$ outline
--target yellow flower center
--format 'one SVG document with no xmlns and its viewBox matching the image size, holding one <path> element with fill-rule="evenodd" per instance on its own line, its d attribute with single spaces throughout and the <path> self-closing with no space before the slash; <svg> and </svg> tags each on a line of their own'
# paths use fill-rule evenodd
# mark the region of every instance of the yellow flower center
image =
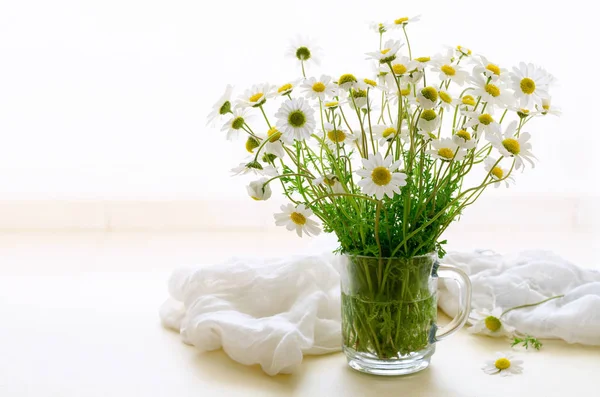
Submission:
<svg viewBox="0 0 600 397">
<path fill-rule="evenodd" d="M 511 138 L 507 138 L 502 141 L 502 144 L 507 151 L 514 155 L 518 155 L 520 152 L 520 146 L 519 142 L 515 139 Z"/>
<path fill-rule="evenodd" d="M 381 49 L 381 54 L 384 55 L 388 53 L 391 49 L 387 48 L 382 50 Z"/>
<path fill-rule="evenodd" d="M 500 68 L 496 65 L 492 64 L 488 64 L 486 67 L 487 70 L 490 71 L 496 75 L 500 75 L 501 73 Z"/>
<path fill-rule="evenodd" d="M 467 141 L 471 140 L 471 135 L 468 131 L 464 130 L 459 130 L 455 135 Z"/>
<path fill-rule="evenodd" d="M 262 93 L 257 93 L 253 95 L 249 98 L 250 103 L 251 102 L 257 102 L 262 98 L 264 94 Z"/>
<path fill-rule="evenodd" d="M 291 90 L 293 86 L 292 85 L 292 84 L 287 83 L 289 84 L 285 84 L 278 88 L 278 93 L 287 92 L 285 91 Z"/>
<path fill-rule="evenodd" d="M 371 87 L 376 87 L 377 85 L 377 83 L 373 80 L 366 78 L 363 81 L 368 85 L 373 86 Z"/>
<path fill-rule="evenodd" d="M 399 18 L 395 20 L 394 21 L 395 24 L 398 25 L 405 23 L 410 19 L 407 17 L 401 17 L 403 18 Z"/>
<path fill-rule="evenodd" d="M 536 86 L 535 82 L 531 79 L 526 77 L 521 80 L 520 85 L 522 92 L 528 95 L 532 94 L 535 90 Z"/>
<path fill-rule="evenodd" d="M 352 90 L 351 92 L 351 96 L 354 98 L 364 98 L 367 96 L 367 92 L 365 90 L 359 89 L 357 90 Z"/>
<path fill-rule="evenodd" d="M 298 110 L 291 112 L 288 116 L 288 120 L 289 124 L 293 127 L 298 128 L 302 127 L 306 122 L 306 117 L 304 113 L 300 110 Z"/>
<path fill-rule="evenodd" d="M 253 153 L 253 150 L 261 145 L 260 144 L 255 138 L 251 137 L 249 137 L 246 142 L 245 145 L 246 150 L 250 153 Z"/>
<path fill-rule="evenodd" d="M 463 47 L 459 45 L 458 47 L 457 45 L 457 50 L 463 54 L 466 55 L 471 55 L 472 51 L 470 49 Z"/>
<path fill-rule="evenodd" d="M 547 111 L 548 110 L 550 109 L 550 105 L 548 104 L 544 104 L 543 103 L 542 108 Z"/>
<path fill-rule="evenodd" d="M 419 57 L 414 59 L 417 61 L 423 63 L 428 62 L 430 61 L 430 57 Z"/>
<path fill-rule="evenodd" d="M 438 154 L 439 156 L 444 158 L 450 160 L 454 158 L 454 152 L 452 149 L 448 148 L 442 148 L 438 150 Z"/>
<path fill-rule="evenodd" d="M 346 83 L 353 83 L 357 82 L 357 80 L 355 76 L 351 74 L 342 74 L 344 75 L 340 76 L 338 83 L 340 85 L 342 85 Z"/>
<path fill-rule="evenodd" d="M 395 75 L 402 75 L 407 71 L 407 67 L 405 65 L 401 64 L 394 64 L 393 66 L 392 64 L 392 69 Z"/>
<path fill-rule="evenodd" d="M 327 135 L 330 140 L 335 143 L 339 143 L 343 142 L 346 138 L 346 134 L 343 131 L 339 130 L 330 130 L 332 131 L 328 131 Z"/>
<path fill-rule="evenodd" d="M 331 187 L 335 187 L 334 186 L 336 182 L 335 177 L 331 178 L 329 178 L 325 177 L 322 182 Z"/>
<path fill-rule="evenodd" d="M 290 214 L 290 218 L 292 221 L 293 222 L 298 225 L 304 225 L 306 222 L 306 217 L 302 214 L 297 212 L 293 212 Z"/>
<path fill-rule="evenodd" d="M 491 171 L 491 174 L 498 179 L 502 179 L 504 175 L 504 174 L 503 170 L 499 167 L 498 166 L 494 166 Z"/>
<path fill-rule="evenodd" d="M 485 318 L 485 325 L 487 329 L 493 332 L 499 331 L 502 325 L 501 322 L 497 317 L 493 316 L 489 316 Z"/>
<path fill-rule="evenodd" d="M 469 106 L 475 106 L 476 103 L 474 97 L 470 95 L 464 95 L 466 96 L 462 97 L 462 103 Z"/>
<path fill-rule="evenodd" d="M 486 84 L 485 87 L 485 91 L 493 97 L 498 97 L 500 94 L 500 90 L 496 85 L 492 84 Z"/>
<path fill-rule="evenodd" d="M 325 91 L 326 87 L 322 82 L 317 82 L 313 84 L 312 89 L 314 91 L 320 93 Z"/>
<path fill-rule="evenodd" d="M 478 119 L 480 123 L 485 125 L 489 125 L 494 121 L 491 115 L 486 113 L 479 116 Z"/>
<path fill-rule="evenodd" d="M 421 95 L 425 98 L 433 102 L 436 102 L 438 98 L 438 94 L 437 90 L 433 87 L 429 86 L 430 87 L 426 87 L 421 90 Z"/>
<path fill-rule="evenodd" d="M 333 101 L 331 102 L 327 102 L 325 103 L 325 107 L 329 108 L 336 107 L 340 104 L 339 103 L 338 101 Z"/>
<path fill-rule="evenodd" d="M 501 358 L 497 360 L 496 360 L 494 365 L 495 365 L 496 368 L 500 370 L 504 370 L 509 368 L 511 364 L 510 362 L 511 361 L 506 358 Z"/>
<path fill-rule="evenodd" d="M 392 178 L 391 172 L 385 167 L 380 166 L 375 168 L 374 168 L 372 172 L 371 177 L 374 183 L 379 186 L 383 186 L 388 185 Z"/>
<path fill-rule="evenodd" d="M 457 73 L 456 72 L 455 68 L 449 65 L 444 65 L 441 67 L 441 71 L 445 74 L 449 76 L 453 76 Z"/>
<path fill-rule="evenodd" d="M 273 127 L 274 128 L 269 129 L 267 133 L 268 134 L 269 142 L 273 143 L 280 139 L 282 135 L 281 132 L 278 131 L 277 128 Z"/>
<path fill-rule="evenodd" d="M 391 136 L 396 134 L 396 129 L 392 127 L 389 127 L 384 130 L 383 129 L 382 136 L 385 138 L 387 138 Z"/>
<path fill-rule="evenodd" d="M 403 96 L 407 96 L 411 93 L 411 89 L 409 85 L 408 87 L 401 89 L 400 94 Z"/>
<path fill-rule="evenodd" d="M 254 196 L 251 196 L 251 198 L 257 201 L 263 201 L 259 198 Z"/>
<path fill-rule="evenodd" d="M 452 99 L 451 95 L 444 91 L 439 91 L 438 93 L 441 100 L 446 103 L 450 104 L 452 103 Z"/>
<path fill-rule="evenodd" d="M 434 110 L 430 109 L 427 109 L 422 112 L 420 117 L 428 121 L 430 121 L 434 120 L 437 116 L 436 112 Z"/>
</svg>

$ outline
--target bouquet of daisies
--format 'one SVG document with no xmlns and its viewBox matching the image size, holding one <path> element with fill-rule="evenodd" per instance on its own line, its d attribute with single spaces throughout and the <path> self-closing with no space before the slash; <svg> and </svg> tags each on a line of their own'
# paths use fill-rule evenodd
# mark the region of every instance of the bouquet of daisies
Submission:
<svg viewBox="0 0 600 397">
<path fill-rule="evenodd" d="M 548 89 L 554 78 L 541 68 L 525 62 L 509 69 L 460 45 L 437 55 L 413 54 L 406 27 L 419 18 L 400 18 L 389 24 L 379 23 L 372 26 L 379 36 L 379 48 L 367 53 L 367 60 L 375 65 L 374 74 L 364 77 L 349 73 L 339 76 L 307 75 L 305 66 L 318 60 L 320 49 L 307 41 L 294 42 L 289 52 L 301 65 L 302 77 L 279 85 L 255 84 L 233 102 L 231 85 L 214 106 L 210 121 L 225 120 L 222 130 L 228 140 L 243 139 L 250 156 L 232 171 L 236 174 L 255 174 L 262 177 L 248 184 L 248 193 L 254 200 L 269 200 L 274 186 L 279 186 L 289 201 L 275 216 L 275 223 L 299 234 L 316 235 L 323 229 L 338 235 L 340 253 L 380 257 L 409 257 L 442 250 L 439 238 L 454 219 L 490 186 L 510 185 L 515 171 L 534 164 L 530 134 L 524 128 L 536 117 L 560 113 L 552 105 Z M 469 186 L 464 181 L 468 173 L 478 174 L 478 182 Z"/>
</svg>

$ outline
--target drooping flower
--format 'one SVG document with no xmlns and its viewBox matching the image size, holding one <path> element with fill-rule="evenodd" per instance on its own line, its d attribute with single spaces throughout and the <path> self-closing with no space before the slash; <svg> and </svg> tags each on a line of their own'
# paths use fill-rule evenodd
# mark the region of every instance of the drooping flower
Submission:
<svg viewBox="0 0 600 397">
<path fill-rule="evenodd" d="M 500 167 L 500 164 L 496 165 L 497 161 L 498 160 L 491 157 L 487 157 L 484 161 L 484 167 L 486 171 L 490 176 L 494 180 L 498 182 L 493 185 L 497 188 L 501 186 L 503 181 L 506 187 L 510 186 L 510 182 L 515 183 L 513 175 L 509 175 L 510 170 Z"/>
<path fill-rule="evenodd" d="M 426 109 L 421 112 L 417 125 L 419 129 L 418 133 L 424 136 L 428 136 L 432 132 L 436 130 L 440 126 L 441 120 L 438 114 L 435 110 L 431 109 Z"/>
<path fill-rule="evenodd" d="M 513 120 L 507 127 L 503 134 L 491 134 L 486 137 L 490 142 L 500 153 L 504 157 L 511 157 L 515 159 L 515 166 L 517 170 L 524 166 L 524 160 L 530 163 L 532 167 L 536 167 L 533 161 L 535 157 L 531 152 L 531 143 L 529 143 L 531 136 L 529 133 L 525 132 L 517 136 L 517 122 Z"/>
<path fill-rule="evenodd" d="M 270 165 L 264 166 L 257 161 L 252 158 L 245 162 L 240 163 L 237 167 L 234 167 L 231 171 L 233 175 L 245 175 L 250 174 L 262 176 L 274 176 L 278 175 L 277 171 L 274 167 Z"/>
<path fill-rule="evenodd" d="M 531 108 L 542 105 L 542 98 L 549 98 L 549 86 L 554 78 L 543 69 L 530 63 L 528 64 L 521 62 L 518 68 L 514 67 L 511 75 L 515 96 L 520 102 L 520 106 L 527 108 Z"/>
<path fill-rule="evenodd" d="M 226 139 L 229 140 L 237 139 L 244 130 L 243 128 L 249 118 L 246 109 L 240 108 L 235 108 L 230 117 L 220 130 L 222 131 L 226 131 Z"/>
<path fill-rule="evenodd" d="M 316 178 L 313 180 L 313 184 L 325 188 L 326 190 L 330 190 L 334 193 L 345 193 L 345 190 L 342 184 L 336 175 L 332 174 L 327 174 L 327 175 Z"/>
<path fill-rule="evenodd" d="M 337 82 L 339 88 L 348 91 L 351 89 L 356 88 L 358 81 L 356 77 L 352 74 L 344 74 L 339 77 L 339 78 Z"/>
<path fill-rule="evenodd" d="M 500 319 L 502 312 L 502 308 L 497 307 L 490 311 L 489 309 L 473 310 L 470 314 L 469 321 L 472 325 L 467 331 L 474 334 L 481 334 L 498 337 L 501 336 L 510 336 L 514 333 L 515 328 L 507 324 Z"/>
<path fill-rule="evenodd" d="M 540 111 L 543 115 L 549 114 L 557 116 L 560 116 L 562 113 L 559 107 L 551 106 L 551 98 L 542 98 L 542 107 Z"/>
<path fill-rule="evenodd" d="M 502 376 L 507 376 L 515 374 L 521 374 L 523 370 L 522 366 L 523 362 L 522 360 L 515 360 L 513 355 L 510 353 L 505 353 L 497 352 L 493 360 L 486 361 L 482 369 L 485 373 L 491 375 L 499 373 Z"/>
<path fill-rule="evenodd" d="M 258 201 L 268 200 L 272 196 L 272 191 L 269 184 L 264 184 L 269 180 L 266 178 L 262 178 L 258 180 L 251 182 L 247 187 L 247 191 L 250 197 L 255 200 Z"/>
<path fill-rule="evenodd" d="M 417 91 L 417 101 L 423 109 L 433 109 L 437 104 L 439 99 L 439 95 L 437 89 L 431 86 L 427 86 Z"/>
<path fill-rule="evenodd" d="M 383 34 L 384 33 L 390 29 L 390 27 L 389 23 L 385 22 L 371 22 L 369 25 L 370 29 L 379 34 Z"/>
<path fill-rule="evenodd" d="M 466 149 L 472 149 L 476 147 L 477 143 L 474 137 L 466 130 L 462 129 L 455 132 L 452 137 L 453 141 L 460 147 Z"/>
<path fill-rule="evenodd" d="M 459 161 L 463 159 L 467 154 L 466 150 L 459 146 L 453 139 L 449 138 L 445 138 L 439 139 L 432 140 L 431 144 L 433 148 L 426 151 L 429 154 L 434 158 L 444 161 Z"/>
<path fill-rule="evenodd" d="M 362 158 L 363 169 L 356 171 L 356 174 L 364 178 L 358 184 L 366 195 L 374 196 L 380 200 L 386 195 L 391 198 L 396 194 L 400 194 L 400 187 L 406 186 L 406 174 L 397 171 L 401 164 L 401 161 L 393 162 L 393 156 L 391 155 L 383 159 L 381 153 L 370 154 L 367 159 Z"/>
<path fill-rule="evenodd" d="M 219 120 L 223 117 L 229 113 L 231 113 L 233 105 L 232 106 L 231 98 L 233 90 L 233 85 L 227 85 L 224 93 L 214 104 L 212 109 L 207 118 L 207 125 L 214 126 L 215 122 Z"/>
<path fill-rule="evenodd" d="M 314 110 L 304 98 L 298 98 L 285 101 L 274 116 L 277 118 L 276 128 L 285 135 L 287 139 L 294 139 L 300 141 L 310 138 L 316 126 L 316 123 L 314 117 Z"/>
<path fill-rule="evenodd" d="M 387 40 L 382 49 L 378 51 L 366 53 L 368 55 L 368 59 L 373 59 L 377 61 L 381 64 L 385 64 L 394 61 L 397 53 L 404 44 L 396 40 Z"/>
<path fill-rule="evenodd" d="M 316 222 L 310 218 L 314 213 L 302 203 L 295 207 L 293 204 L 287 204 L 280 207 L 283 212 L 274 214 L 275 222 L 277 226 L 285 226 L 287 230 L 291 231 L 295 230 L 299 237 L 302 237 L 303 232 L 309 236 L 315 236 L 319 235 L 321 231 Z"/>
<path fill-rule="evenodd" d="M 305 80 L 301 87 L 306 98 L 311 99 L 320 99 L 321 101 L 325 101 L 329 98 L 332 98 L 337 95 L 337 88 L 335 84 L 334 85 L 330 76 L 323 75 L 318 79 L 314 78 L 316 77 L 311 77 Z"/>
</svg>

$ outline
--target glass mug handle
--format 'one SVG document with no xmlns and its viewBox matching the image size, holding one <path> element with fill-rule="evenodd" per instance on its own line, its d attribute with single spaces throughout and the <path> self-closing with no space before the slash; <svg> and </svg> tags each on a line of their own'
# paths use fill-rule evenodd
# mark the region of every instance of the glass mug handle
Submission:
<svg viewBox="0 0 600 397">
<path fill-rule="evenodd" d="M 471 283 L 467 274 L 456 266 L 440 264 L 437 270 L 437 274 L 439 278 L 444 278 L 453 280 L 458 284 L 459 290 L 458 297 L 459 301 L 457 314 L 451 322 L 447 325 L 438 329 L 435 336 L 435 341 L 441 341 L 454 333 L 464 326 L 470 314 L 471 294 Z"/>
</svg>

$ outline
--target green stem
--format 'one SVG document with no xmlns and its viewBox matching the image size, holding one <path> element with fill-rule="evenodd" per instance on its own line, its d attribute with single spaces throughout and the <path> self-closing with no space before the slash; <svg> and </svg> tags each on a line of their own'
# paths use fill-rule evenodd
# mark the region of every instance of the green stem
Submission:
<svg viewBox="0 0 600 397">
<path fill-rule="evenodd" d="M 546 299 L 536 303 L 530 304 L 526 304 L 518 306 L 506 310 L 499 316 L 501 317 L 514 310 L 523 308 L 536 306 L 542 304 L 551 300 L 561 298 L 565 296 L 563 295 L 558 295 Z"/>
</svg>

